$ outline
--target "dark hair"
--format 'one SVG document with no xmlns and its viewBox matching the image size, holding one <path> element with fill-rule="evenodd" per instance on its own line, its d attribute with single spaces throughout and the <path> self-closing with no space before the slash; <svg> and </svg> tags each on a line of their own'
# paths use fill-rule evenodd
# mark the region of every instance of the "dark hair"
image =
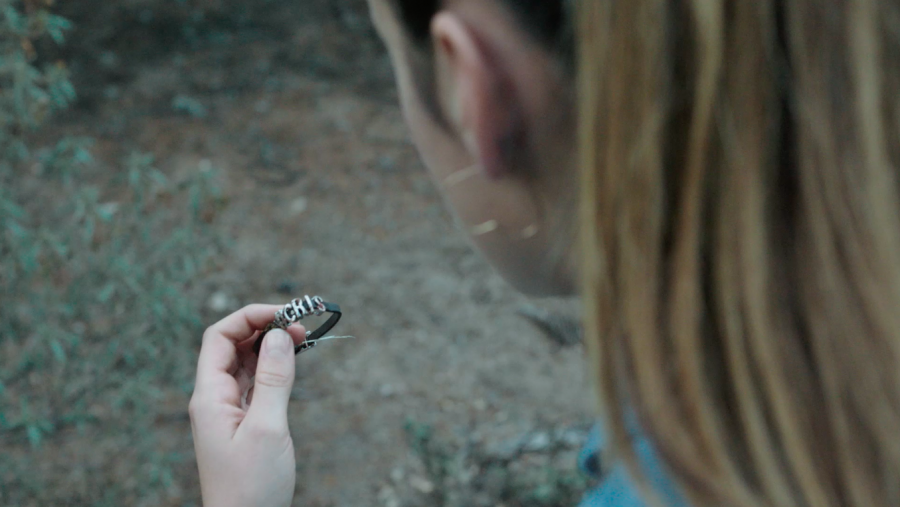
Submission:
<svg viewBox="0 0 900 507">
<path fill-rule="evenodd" d="M 566 0 L 498 0 L 505 4 L 512 13 L 518 17 L 524 29 L 547 48 L 567 55 L 571 53 L 572 39 L 566 21 Z M 430 22 L 441 6 L 441 0 L 392 0 L 404 28 L 416 44 L 421 47 L 425 46 L 430 36 Z"/>
<path fill-rule="evenodd" d="M 434 92 L 434 75 L 431 69 L 432 61 L 429 41 L 431 20 L 438 12 L 442 5 L 442 0 L 389 0 L 395 10 L 404 30 L 411 39 L 412 45 L 406 50 L 413 70 L 415 86 L 425 107 L 441 127 L 448 128 L 448 124 L 439 107 Z M 496 0 L 506 5 L 522 23 L 524 30 L 549 50 L 558 54 L 565 65 L 571 69 L 573 65 L 574 38 L 566 20 L 566 0 Z"/>
</svg>

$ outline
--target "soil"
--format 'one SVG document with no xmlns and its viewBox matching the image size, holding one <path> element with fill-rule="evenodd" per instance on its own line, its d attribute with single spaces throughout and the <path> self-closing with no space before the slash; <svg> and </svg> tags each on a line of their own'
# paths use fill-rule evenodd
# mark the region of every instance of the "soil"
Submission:
<svg viewBox="0 0 900 507">
<path fill-rule="evenodd" d="M 299 463 L 295 506 L 497 505 L 510 496 L 478 479 L 487 458 L 515 467 L 514 460 L 540 460 L 573 471 L 574 457 L 594 414 L 581 345 L 558 346 L 517 313 L 525 304 L 571 312 L 570 301 L 528 301 L 500 280 L 455 227 L 415 153 L 396 102 L 389 63 L 360 9 L 299 17 L 294 27 L 268 31 L 265 24 L 222 31 L 217 42 L 187 48 L 171 43 L 164 50 L 150 51 L 139 35 L 117 43 L 116 34 L 92 43 L 107 47 L 104 59 L 74 61 L 75 78 L 85 100 L 63 118 L 60 129 L 97 138 L 96 157 L 113 164 L 134 150 L 155 153 L 160 170 L 175 176 L 211 167 L 218 171 L 227 204 L 212 223 L 229 237 L 221 271 L 200 282 L 209 301 L 209 324 L 240 306 L 252 302 L 280 303 L 303 294 L 318 294 L 341 305 L 345 313 L 336 333 L 357 338 L 325 345 L 300 356 L 290 419 Z M 446 460 L 465 452 L 465 470 L 452 477 L 437 477 L 427 452 L 411 444 L 416 428 L 429 428 L 450 450 Z M 180 466 L 177 486 L 166 500 L 172 505 L 200 504 L 193 461 Z M 191 449 L 190 427 L 183 412 L 157 425 L 173 449 Z M 200 337 L 185 337 L 186 346 L 195 346 Z M 186 409 L 186 394 L 174 398 Z"/>
</svg>

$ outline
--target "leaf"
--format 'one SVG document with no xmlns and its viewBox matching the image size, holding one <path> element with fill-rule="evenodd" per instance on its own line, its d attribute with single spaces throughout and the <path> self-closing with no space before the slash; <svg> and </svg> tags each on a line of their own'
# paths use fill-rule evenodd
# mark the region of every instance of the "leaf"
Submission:
<svg viewBox="0 0 900 507">
<path fill-rule="evenodd" d="M 83 233 L 83 237 L 85 241 L 89 242 L 93 240 L 95 229 L 95 222 L 93 218 L 89 216 L 85 218 L 84 228 Z"/>
<path fill-rule="evenodd" d="M 26 213 L 23 209 L 13 202 L 5 199 L 1 199 L 0 202 L 0 209 L 7 213 L 13 217 L 19 219 L 25 219 Z"/>
<path fill-rule="evenodd" d="M 113 217 L 119 209 L 119 204 L 115 202 L 111 202 L 97 206 L 96 211 L 99 218 L 105 223 L 109 223 Z"/>
<path fill-rule="evenodd" d="M 68 20 L 56 15 L 48 15 L 45 20 L 45 29 L 50 37 L 58 44 L 63 44 L 65 41 L 64 31 L 71 30 L 73 24 Z"/>
<path fill-rule="evenodd" d="M 21 241 L 25 239 L 29 236 L 29 232 L 21 225 L 17 221 L 13 220 L 7 220 L 6 223 L 8 229 L 11 233 L 15 239 Z"/>
<path fill-rule="evenodd" d="M 100 303 L 107 303 L 115 293 L 116 289 L 115 283 L 111 282 L 104 286 L 101 290 L 97 296 Z"/>
<path fill-rule="evenodd" d="M 57 338 L 50 341 L 50 347 L 54 357 L 59 364 L 65 364 L 67 359 L 65 350 Z"/>
<path fill-rule="evenodd" d="M 174 111 L 185 113 L 194 118 L 204 118 L 208 116 L 208 111 L 205 105 L 197 99 L 183 95 L 178 95 L 172 99 L 172 107 Z"/>
<path fill-rule="evenodd" d="M 60 257 L 66 257 L 69 252 L 69 248 L 65 243 L 54 236 L 47 234 L 47 237 L 45 238 L 45 242 L 50 245 L 56 254 Z"/>
<path fill-rule="evenodd" d="M 22 33 L 26 28 L 24 19 L 15 7 L 8 5 L 4 12 L 7 24 L 10 30 L 17 33 Z"/>
<path fill-rule="evenodd" d="M 40 429 L 37 425 L 29 424 L 26 428 L 27 436 L 32 448 L 36 449 L 40 447 L 42 442 L 42 434 Z"/>
</svg>

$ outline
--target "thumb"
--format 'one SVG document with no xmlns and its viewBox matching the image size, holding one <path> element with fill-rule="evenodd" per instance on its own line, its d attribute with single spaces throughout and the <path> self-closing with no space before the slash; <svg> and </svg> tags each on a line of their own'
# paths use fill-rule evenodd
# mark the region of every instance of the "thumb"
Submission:
<svg viewBox="0 0 900 507">
<path fill-rule="evenodd" d="M 289 334 L 282 330 L 276 329 L 267 333 L 262 344 L 256 370 L 253 397 L 252 402 L 248 410 L 247 419 L 269 428 L 276 427 L 287 424 L 287 408 L 295 376 L 295 359 L 293 347 L 293 341 Z"/>
</svg>

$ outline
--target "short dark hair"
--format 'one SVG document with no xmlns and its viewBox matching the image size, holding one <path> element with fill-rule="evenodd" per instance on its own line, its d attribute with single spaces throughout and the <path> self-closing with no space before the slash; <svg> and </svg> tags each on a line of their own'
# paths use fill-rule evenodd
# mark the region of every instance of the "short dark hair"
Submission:
<svg viewBox="0 0 900 507">
<path fill-rule="evenodd" d="M 411 40 L 413 46 L 406 49 L 413 71 L 415 88 L 428 111 L 442 127 L 448 128 L 448 124 L 441 111 L 434 93 L 434 77 L 431 58 L 430 29 L 431 22 L 442 6 L 442 0 L 390 0 L 405 31 Z M 504 3 L 519 19 L 525 30 L 547 49 L 560 55 L 566 65 L 571 67 L 574 51 L 574 38 L 567 22 L 567 0 L 496 0 Z"/>
<path fill-rule="evenodd" d="M 571 33 L 566 24 L 566 0 L 497 0 L 504 3 L 519 20 L 527 32 L 549 49 L 566 54 L 570 53 L 572 44 Z M 441 0 L 392 0 L 396 7 L 398 15 L 404 27 L 414 42 L 420 45 L 427 43 L 430 33 L 430 22 L 441 6 Z"/>
</svg>

